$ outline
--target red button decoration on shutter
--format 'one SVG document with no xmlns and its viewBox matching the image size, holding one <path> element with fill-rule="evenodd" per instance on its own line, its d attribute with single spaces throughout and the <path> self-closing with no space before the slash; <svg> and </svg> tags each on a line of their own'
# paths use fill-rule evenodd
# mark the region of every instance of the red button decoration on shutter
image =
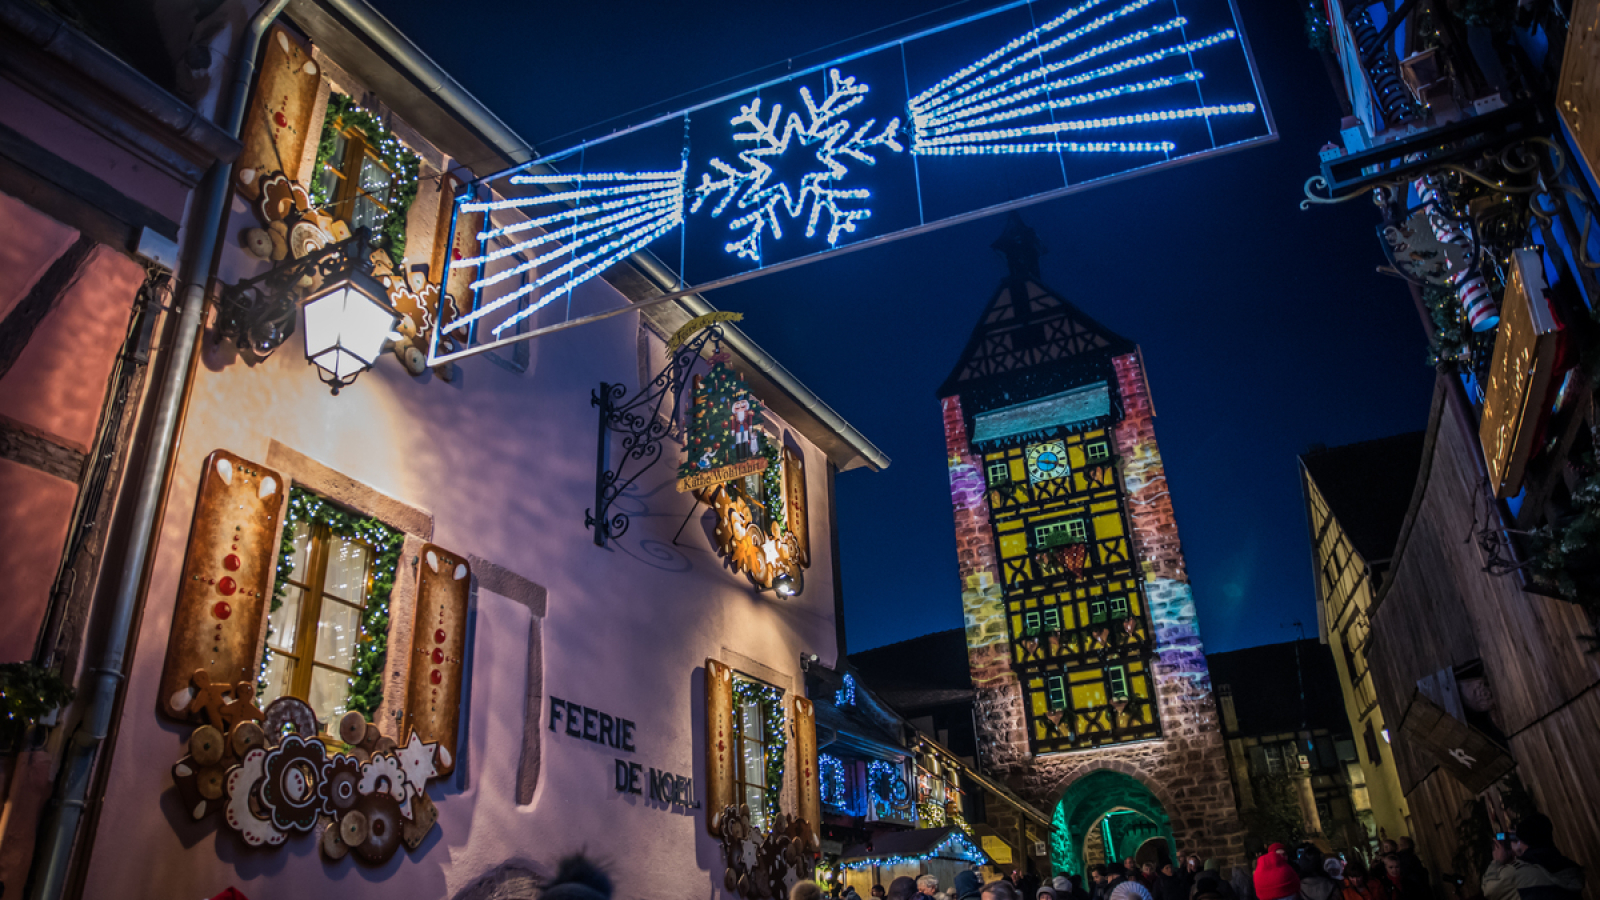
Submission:
<svg viewBox="0 0 1600 900">
<path fill-rule="evenodd" d="M 445 642 L 447 636 L 443 629 L 436 629 L 434 637 L 436 643 L 441 644 Z"/>
<path fill-rule="evenodd" d="M 445 658 L 442 649 L 436 647 L 432 652 L 431 658 L 434 665 L 441 665 L 444 661 Z"/>
<path fill-rule="evenodd" d="M 430 672 L 430 679 L 432 684 L 439 685 L 442 681 L 442 674 L 440 670 L 435 669 Z"/>
<path fill-rule="evenodd" d="M 241 562 L 240 557 L 236 554 L 229 554 L 224 558 L 223 563 L 224 568 L 230 571 L 238 571 L 241 566 Z"/>
<path fill-rule="evenodd" d="M 237 584 L 233 578 L 225 576 L 217 582 L 217 591 L 225 596 L 231 596 L 237 591 Z"/>
<path fill-rule="evenodd" d="M 229 603 L 225 601 L 218 601 L 213 606 L 212 611 L 215 617 L 222 620 L 228 619 L 232 613 L 232 609 Z"/>
</svg>

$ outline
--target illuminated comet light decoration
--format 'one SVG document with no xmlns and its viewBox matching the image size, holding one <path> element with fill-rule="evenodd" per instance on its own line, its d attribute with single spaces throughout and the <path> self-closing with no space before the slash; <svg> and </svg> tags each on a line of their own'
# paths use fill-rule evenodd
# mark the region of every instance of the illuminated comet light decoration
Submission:
<svg viewBox="0 0 1600 900">
<path fill-rule="evenodd" d="M 1135 0 L 1088 19 L 1107 0 L 1090 0 L 1056 16 L 915 96 L 909 103 L 912 153 L 923 155 L 960 155 L 1061 153 L 1122 153 L 1167 154 L 1178 147 L 1171 139 L 1097 140 L 1093 136 L 1111 129 L 1215 116 L 1254 113 L 1255 103 L 1203 105 L 1088 118 L 1056 118 L 1055 113 L 1131 94 L 1156 91 L 1199 82 L 1205 75 L 1193 66 L 1194 52 L 1237 38 L 1232 28 L 1192 42 L 1181 37 L 1187 20 L 1180 16 L 1121 35 L 1073 53 L 1074 46 L 1150 6 L 1155 0 Z M 1144 78 L 1140 70 L 1168 60 L 1181 61 L 1185 71 Z M 1121 56 L 1119 52 L 1132 49 L 1136 55 Z M 1084 132 L 1086 140 L 1067 138 Z"/>
<path fill-rule="evenodd" d="M 1134 154 L 1168 158 L 1179 146 L 1162 125 L 1257 112 L 1256 103 L 1205 104 L 1197 88 L 1205 73 L 1195 66 L 1196 53 L 1239 38 L 1232 28 L 1190 40 L 1182 15 L 1149 24 L 1154 0 L 1087 0 L 1040 24 L 911 98 L 903 111 L 880 128 L 876 117 L 856 125 L 844 115 L 868 102 L 870 87 L 836 68 L 828 68 L 820 104 L 805 86 L 797 92 L 802 106 L 785 114 L 781 103 L 764 111 L 760 97 L 745 102 L 730 122 L 735 142 L 752 145 L 731 162 L 711 157 L 696 186 L 689 187 L 687 159 L 678 170 L 639 173 L 513 174 L 508 181 L 537 191 L 530 196 L 459 204 L 459 213 L 484 213 L 481 254 L 451 262 L 451 269 L 476 269 L 477 309 L 455 322 L 463 326 L 503 310 L 511 311 L 491 329 L 497 339 L 562 294 L 684 224 L 686 216 L 707 209 L 713 219 L 729 214 L 726 252 L 761 266 L 764 242 L 783 240 L 786 226 L 804 222 L 804 235 L 833 247 L 872 215 L 869 192 L 851 166 L 874 166 L 887 155 L 909 151 L 919 156 L 969 156 L 1011 154 Z M 1187 88 L 1197 103 L 1084 116 L 1078 110 L 1118 98 Z M 792 152 L 814 155 L 816 164 L 793 186 L 776 177 L 777 161 Z M 491 214 L 510 211 L 526 217 L 502 226 L 490 222 Z"/>
</svg>

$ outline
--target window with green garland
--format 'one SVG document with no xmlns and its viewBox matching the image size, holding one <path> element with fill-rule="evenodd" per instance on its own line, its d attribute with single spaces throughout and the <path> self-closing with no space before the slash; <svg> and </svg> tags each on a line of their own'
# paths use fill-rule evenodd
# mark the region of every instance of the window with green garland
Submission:
<svg viewBox="0 0 1600 900">
<path fill-rule="evenodd" d="M 757 833 L 765 833 L 781 810 L 781 794 L 784 778 L 784 764 L 787 747 L 787 726 L 782 690 L 735 674 L 733 683 L 735 740 L 735 786 L 737 800 L 749 807 L 752 826 Z"/>
<path fill-rule="evenodd" d="M 416 197 L 420 158 L 396 139 L 377 116 L 358 106 L 351 97 L 335 93 L 330 95 L 311 180 L 311 203 L 337 219 L 345 220 L 352 230 L 367 227 L 398 265 L 406 251 L 406 227 L 409 210 Z"/>
<path fill-rule="evenodd" d="M 382 699 L 382 673 L 386 652 L 389 601 L 404 535 L 379 521 L 343 509 L 306 490 L 291 488 L 258 688 L 262 706 L 279 696 L 294 696 L 309 703 L 327 731 L 333 734 L 333 723 L 346 712 L 354 709 L 370 719 Z"/>
</svg>

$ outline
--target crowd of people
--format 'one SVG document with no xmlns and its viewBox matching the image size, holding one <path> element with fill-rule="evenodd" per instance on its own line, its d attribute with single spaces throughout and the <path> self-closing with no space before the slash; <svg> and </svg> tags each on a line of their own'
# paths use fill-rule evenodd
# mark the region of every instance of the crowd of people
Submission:
<svg viewBox="0 0 1600 900">
<path fill-rule="evenodd" d="M 1010 878 L 985 883 L 975 868 L 957 873 L 948 889 L 933 875 L 895 877 L 887 887 L 877 883 L 870 888 L 871 900 L 1436 900 L 1431 880 L 1409 837 L 1383 842 L 1370 870 L 1358 856 L 1326 856 L 1315 844 L 1303 843 L 1293 850 L 1274 842 L 1256 860 L 1252 871 L 1236 865 L 1224 876 L 1219 860 L 1186 856 L 1180 864 L 1135 863 L 1135 859 L 1091 867 L 1084 878 L 1062 873 L 1047 882 L 1032 873 L 1013 872 Z M 1550 819 L 1537 813 L 1522 818 L 1516 832 L 1495 835 L 1491 861 L 1481 881 L 1482 900 L 1579 900 L 1585 882 L 1582 868 L 1556 850 Z M 581 856 L 563 859 L 555 877 L 546 883 L 540 900 L 611 900 L 611 882 L 602 870 Z M 814 881 L 801 881 L 791 889 L 789 900 L 825 900 L 825 891 Z M 853 886 L 844 885 L 834 900 L 863 900 Z M 1453 896 L 1473 896 L 1476 892 L 1460 891 Z"/>
</svg>

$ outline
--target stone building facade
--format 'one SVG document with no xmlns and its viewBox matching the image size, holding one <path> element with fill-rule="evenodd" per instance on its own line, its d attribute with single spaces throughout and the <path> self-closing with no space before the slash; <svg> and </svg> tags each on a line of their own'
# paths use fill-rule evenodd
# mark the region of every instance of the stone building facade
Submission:
<svg viewBox="0 0 1600 900">
<path fill-rule="evenodd" d="M 995 248 L 1006 255 L 1009 269 L 941 392 L 980 762 L 1041 808 L 1054 810 L 1051 865 L 1073 873 L 1108 853 L 1113 858 L 1189 853 L 1234 860 L 1242 854 L 1243 841 L 1168 486 L 1154 431 L 1154 411 L 1138 348 L 1085 315 L 1040 283 L 1034 234 L 1014 216 Z M 1101 824 L 1112 810 L 1133 810 L 1124 833 L 1138 837 L 1135 847 Z"/>
</svg>

